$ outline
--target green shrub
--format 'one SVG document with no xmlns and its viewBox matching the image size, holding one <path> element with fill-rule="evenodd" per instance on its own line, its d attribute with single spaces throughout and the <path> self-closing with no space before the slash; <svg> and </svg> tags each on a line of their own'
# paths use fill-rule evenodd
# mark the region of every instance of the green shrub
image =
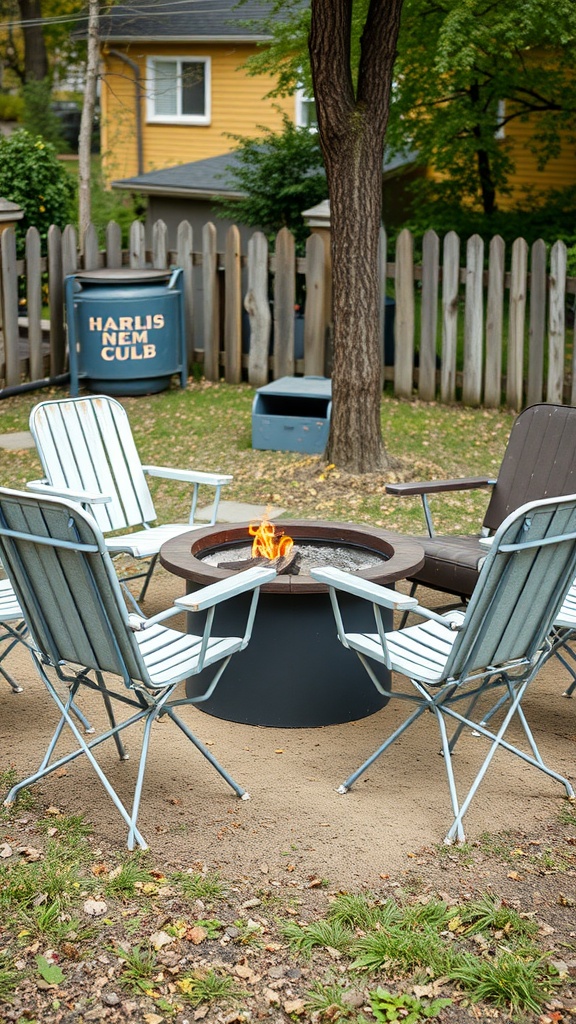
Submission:
<svg viewBox="0 0 576 1024">
<path fill-rule="evenodd" d="M 553 191 L 544 196 L 527 191 L 521 202 L 507 210 L 498 210 L 489 217 L 481 211 L 446 201 L 433 182 L 429 182 L 423 187 L 421 182 L 418 187 L 420 201 L 413 206 L 410 219 L 400 226 L 409 228 L 416 237 L 418 247 L 425 231 L 433 229 L 441 238 L 450 231 L 455 231 L 462 240 L 479 233 L 487 245 L 492 237 L 499 235 L 504 239 L 509 254 L 513 242 L 520 237 L 524 238 L 530 247 L 537 239 L 543 239 L 549 246 L 561 238 L 569 247 L 576 245 L 576 187 Z M 399 229 L 390 229 L 390 237 L 398 233 Z"/>
<path fill-rule="evenodd" d="M 22 97 L 12 94 L 4 93 L 0 93 L 0 120 L 9 122 L 12 121 L 18 121 L 22 119 L 24 108 L 24 102 Z"/>
<path fill-rule="evenodd" d="M 52 223 L 62 228 L 73 219 L 76 184 L 58 159 L 54 147 L 38 136 L 34 137 L 22 128 L 7 137 L 0 138 L 0 195 L 22 207 L 24 216 L 17 229 L 17 251 L 20 259 L 24 253 L 26 230 L 34 225 L 40 233 L 43 251 L 45 251 L 48 230 Z"/>
</svg>

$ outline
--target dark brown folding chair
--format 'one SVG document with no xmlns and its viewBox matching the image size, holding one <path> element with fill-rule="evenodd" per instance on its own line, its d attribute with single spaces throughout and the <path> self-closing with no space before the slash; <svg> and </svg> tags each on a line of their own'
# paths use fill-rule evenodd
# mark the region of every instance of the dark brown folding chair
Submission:
<svg viewBox="0 0 576 1024">
<path fill-rule="evenodd" d="M 425 564 L 411 580 L 413 594 L 418 584 L 456 596 L 465 601 L 470 597 L 477 581 L 480 569 L 486 556 L 486 547 L 480 543 L 481 537 L 493 535 L 508 515 L 527 502 L 576 492 L 576 408 L 549 404 L 539 404 L 527 408 L 515 419 L 497 479 L 477 477 L 463 479 L 386 485 L 386 493 L 398 496 L 420 495 L 422 501 L 429 536 L 415 538 L 425 551 Z M 435 535 L 428 498 L 442 493 L 468 490 L 481 487 L 493 487 L 480 532 L 475 536 Z"/>
</svg>

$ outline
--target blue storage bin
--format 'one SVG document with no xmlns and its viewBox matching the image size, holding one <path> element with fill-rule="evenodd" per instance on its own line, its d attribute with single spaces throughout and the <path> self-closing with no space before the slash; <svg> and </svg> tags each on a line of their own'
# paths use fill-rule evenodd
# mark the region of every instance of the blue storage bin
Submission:
<svg viewBox="0 0 576 1024">
<path fill-rule="evenodd" d="M 84 381 L 89 390 L 113 396 L 152 394 L 168 388 L 173 374 L 179 374 L 182 388 L 187 384 L 187 369 L 182 270 L 136 270 L 122 268 L 90 271 L 69 275 L 65 282 L 65 288 L 72 396 L 77 397 L 80 379 Z"/>
<path fill-rule="evenodd" d="M 293 451 L 309 454 L 321 454 L 327 446 L 331 411 L 331 382 L 328 378 L 308 376 L 304 377 L 284 377 L 257 389 L 252 408 L 252 445 L 254 449 Z"/>
</svg>

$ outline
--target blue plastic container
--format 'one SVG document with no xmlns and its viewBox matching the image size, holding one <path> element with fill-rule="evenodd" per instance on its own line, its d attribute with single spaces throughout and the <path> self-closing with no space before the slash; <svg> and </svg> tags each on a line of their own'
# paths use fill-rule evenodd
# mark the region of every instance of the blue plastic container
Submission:
<svg viewBox="0 0 576 1024">
<path fill-rule="evenodd" d="M 300 378 L 288 377 L 281 378 L 258 389 L 253 402 L 252 413 L 252 445 L 254 449 L 294 451 L 310 454 L 320 454 L 325 450 L 328 439 L 331 411 L 331 379 L 306 375 Z"/>
<path fill-rule="evenodd" d="M 66 277 L 65 286 L 72 397 L 78 396 L 79 382 L 83 381 L 90 391 L 115 396 L 134 396 L 159 392 L 169 387 L 173 374 L 179 374 L 181 386 L 186 387 L 187 377 L 183 284 L 183 273 L 181 269 L 171 271 L 122 269 L 106 269 L 74 274 Z"/>
</svg>

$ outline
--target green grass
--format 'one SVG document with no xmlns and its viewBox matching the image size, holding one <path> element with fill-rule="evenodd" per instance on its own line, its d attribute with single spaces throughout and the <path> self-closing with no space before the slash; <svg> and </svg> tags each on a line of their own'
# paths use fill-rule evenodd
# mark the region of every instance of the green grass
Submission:
<svg viewBox="0 0 576 1024">
<path fill-rule="evenodd" d="M 384 396 L 382 404 L 382 429 L 387 452 L 401 462 L 400 470 L 361 478 L 343 479 L 335 468 L 324 473 L 321 458 L 289 452 L 257 451 L 251 445 L 251 413 L 254 391 L 249 385 L 190 383 L 184 391 L 175 387 L 158 395 L 123 399 L 143 462 L 234 474 L 234 482 L 223 489 L 223 499 L 283 507 L 289 517 L 363 522 L 405 533 L 426 532 L 419 498 L 398 499 L 383 493 L 386 479 L 433 479 L 485 474 L 496 477 L 514 417 L 510 412 L 466 409 L 400 401 Z M 488 501 L 487 490 L 452 492 L 432 499 L 431 504 L 438 531 L 461 533 L 477 532 Z M 25 450 L 13 452 L 0 449 L 0 474 L 4 486 L 23 488 L 28 480 L 43 475 L 35 451 Z M 68 394 L 57 389 L 18 396 L 2 401 L 2 431 L 26 431 L 31 408 L 39 401 Z M 177 481 L 154 480 L 154 500 L 164 519 L 178 521 L 187 516 L 189 490 Z M 200 501 L 210 505 L 212 494 L 202 495 Z"/>
</svg>

